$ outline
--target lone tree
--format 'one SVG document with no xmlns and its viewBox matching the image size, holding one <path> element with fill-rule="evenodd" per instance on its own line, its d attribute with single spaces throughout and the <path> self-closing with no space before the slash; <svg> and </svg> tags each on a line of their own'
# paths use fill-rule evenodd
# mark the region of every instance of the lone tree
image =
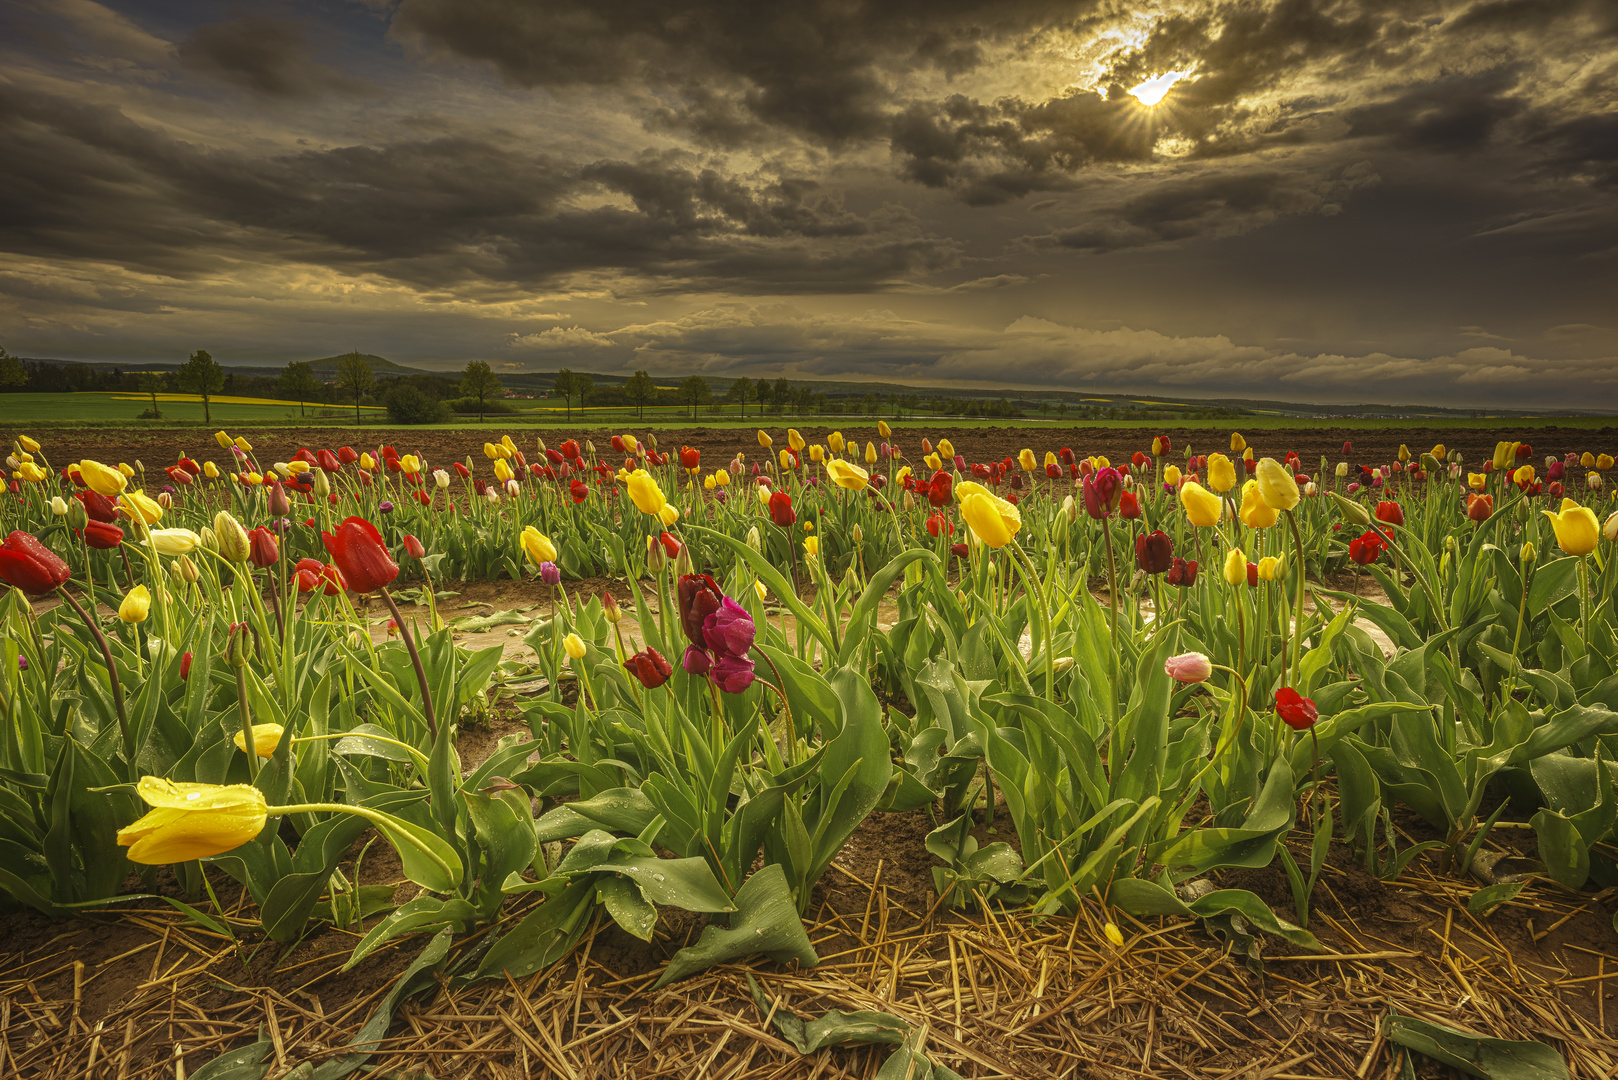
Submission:
<svg viewBox="0 0 1618 1080">
<path fill-rule="evenodd" d="M 222 368 L 206 350 L 198 350 L 192 354 L 176 373 L 176 377 L 182 389 L 187 389 L 199 395 L 203 401 L 205 413 L 205 423 L 211 424 L 211 396 L 224 386 L 225 374 Z"/>
<path fill-rule="evenodd" d="M 463 397 L 476 401 L 479 420 L 483 421 L 489 401 L 502 392 L 501 380 L 492 371 L 488 363 L 481 361 L 470 361 L 464 370 L 460 385 L 460 391 Z"/>
<path fill-rule="evenodd" d="M 4 348 L 0 346 L 0 388 L 9 388 L 25 386 L 29 380 L 29 375 L 18 357 L 8 353 Z"/>
<path fill-rule="evenodd" d="M 696 375 L 691 375 L 684 380 L 679 389 L 680 400 L 690 404 L 692 419 L 696 418 L 698 405 L 708 403 L 712 398 L 709 386 L 705 379 Z"/>
<path fill-rule="evenodd" d="M 337 367 L 337 385 L 347 395 L 352 397 L 356 413 L 356 424 L 360 423 L 360 404 L 365 394 L 371 390 L 375 382 L 371 363 L 356 350 L 340 357 Z"/>
<path fill-rule="evenodd" d="M 139 377 L 139 386 L 141 390 L 149 395 L 151 400 L 151 413 L 153 419 L 161 419 L 161 414 L 158 403 L 157 396 L 163 385 L 162 375 L 154 372 L 143 372 Z"/>
<path fill-rule="evenodd" d="M 644 405 L 655 397 L 656 385 L 645 370 L 637 370 L 625 384 L 625 396 L 636 406 L 638 419 L 644 419 Z"/>
<path fill-rule="evenodd" d="M 587 400 L 595 390 L 593 377 L 587 374 L 572 374 L 571 383 L 573 395 L 578 399 L 582 413 L 585 409 Z"/>
<path fill-rule="evenodd" d="M 728 389 L 725 399 L 728 402 L 740 403 L 742 416 L 745 417 L 745 408 L 748 401 L 753 399 L 753 382 L 745 376 L 735 380 Z"/>
<path fill-rule="evenodd" d="M 280 378 L 282 392 L 298 402 L 300 409 L 300 414 L 304 414 L 306 401 L 318 393 L 319 384 L 314 374 L 311 362 L 289 362 L 285 367 Z"/>
<path fill-rule="evenodd" d="M 559 394 L 563 397 L 567 420 L 571 422 L 571 399 L 576 390 L 574 373 L 569 369 L 561 369 L 555 376 L 553 388 L 555 393 Z"/>
</svg>

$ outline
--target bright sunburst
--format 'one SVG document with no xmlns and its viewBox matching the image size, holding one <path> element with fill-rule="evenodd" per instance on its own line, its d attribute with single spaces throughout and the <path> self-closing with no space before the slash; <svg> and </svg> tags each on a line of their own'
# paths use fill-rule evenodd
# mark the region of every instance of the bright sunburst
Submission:
<svg viewBox="0 0 1618 1080">
<path fill-rule="evenodd" d="M 1129 89 L 1129 93 L 1137 98 L 1144 106 L 1156 106 L 1176 83 L 1191 73 L 1188 71 L 1171 71 L 1147 79 L 1136 86 Z"/>
</svg>

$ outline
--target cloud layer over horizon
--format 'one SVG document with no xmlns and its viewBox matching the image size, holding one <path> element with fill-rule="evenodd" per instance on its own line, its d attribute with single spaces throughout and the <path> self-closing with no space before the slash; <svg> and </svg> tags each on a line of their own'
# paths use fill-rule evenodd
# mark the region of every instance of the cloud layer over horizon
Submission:
<svg viewBox="0 0 1618 1080">
<path fill-rule="evenodd" d="M 203 346 L 227 362 L 278 363 L 353 347 L 428 367 L 485 359 L 504 367 L 865 377 L 900 381 L 1319 400 L 1611 407 L 1618 403 L 1618 9 L 1600 0 L 932 0 L 739 7 L 718 2 L 458 0 L 273 1 L 248 10 L 213 0 L 14 0 L 0 11 L 0 141 L 9 149 L 0 212 L 0 345 L 24 355 L 127 360 L 174 358 Z M 1165 72 L 1189 72 L 1151 109 L 1127 90 Z"/>
</svg>

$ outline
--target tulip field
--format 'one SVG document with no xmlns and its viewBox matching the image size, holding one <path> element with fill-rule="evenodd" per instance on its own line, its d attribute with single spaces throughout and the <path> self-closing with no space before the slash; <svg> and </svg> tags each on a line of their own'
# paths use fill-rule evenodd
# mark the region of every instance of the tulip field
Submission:
<svg viewBox="0 0 1618 1080">
<path fill-rule="evenodd" d="M 1249 1054 L 1128 981 L 1132 969 L 1175 991 L 1267 998 L 1354 990 L 1347 964 L 1393 962 L 1442 945 L 1428 974 L 1394 981 L 1451 980 L 1425 1013 L 1370 993 L 1353 1052 L 1324 1050 L 1265 1075 L 1400 1075 L 1415 1062 L 1496 1057 L 1500 1078 L 1606 1075 L 1605 965 L 1590 964 L 1569 1034 L 1490 989 L 1488 965 L 1458 960 L 1464 936 L 1528 919 L 1530 947 L 1559 915 L 1600 922 L 1618 894 L 1618 446 L 1593 441 L 1552 455 L 1508 436 L 1476 459 L 1441 444 L 1401 447 L 1374 459 L 1347 444 L 1305 459 L 1286 446 L 1287 432 L 1218 435 L 1217 451 L 1144 434 L 1111 459 L 1036 440 L 1018 453 L 981 461 L 948 437 L 886 426 L 808 439 L 791 429 L 762 429 L 744 452 L 659 443 L 654 436 L 492 437 L 452 459 L 407 446 L 257 445 L 223 431 L 175 461 L 99 461 L 68 434 L 16 438 L 0 503 L 0 902 L 47 927 L 159 918 L 241 962 L 209 978 L 236 979 L 256 958 L 290 957 L 307 941 L 335 942 L 325 965 L 335 972 L 386 972 L 353 1021 L 350 1043 L 287 1040 L 294 999 L 271 1003 L 258 1032 L 201 1045 L 212 1030 L 143 1012 L 106 1028 L 105 1045 L 82 1058 L 91 1024 L 47 1037 L 40 1001 L 22 978 L 6 991 L 0 1075 L 1181 1075 L 1163 1061 L 1214 1064 L 1198 1075 L 1239 1068 Z M 1391 946 L 1345 924 L 1340 892 L 1443 897 L 1442 931 Z M 1069 1015 L 1139 1000 L 1142 1049 L 1085 1051 L 1127 1071 L 1075 1072 L 1059 1041 Z M 607 948 L 653 946 L 631 989 L 667 1013 L 666 1044 L 590 1002 Z M 468 642 L 452 608 L 459 591 L 495 581 L 534 596 L 538 612 L 505 640 Z M 480 1043 L 433 1045 L 428 1019 L 462 1013 L 496 1031 L 507 1056 L 478 1056 Z M 849 859 L 868 837 L 926 874 L 897 894 Z M 727 986 L 740 1020 L 697 1037 L 690 986 Z M 918 953 L 924 927 L 950 925 L 973 937 Z M 424 1049 L 390 1058 L 389 1031 L 415 1033 Z M 455 994 L 508 994 L 497 1006 L 459 1007 Z M 499 736 L 474 754 L 465 739 L 498 723 Z M 76 1072 L 39 1063 L 72 1045 Z M 852 906 L 833 902 L 853 878 L 866 890 Z"/>
</svg>

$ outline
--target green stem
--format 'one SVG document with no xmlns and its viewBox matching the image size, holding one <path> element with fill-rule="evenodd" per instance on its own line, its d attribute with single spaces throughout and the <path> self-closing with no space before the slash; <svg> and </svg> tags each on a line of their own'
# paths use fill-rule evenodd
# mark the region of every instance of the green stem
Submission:
<svg viewBox="0 0 1618 1080">
<path fill-rule="evenodd" d="M 1293 652 L 1288 680 L 1289 684 L 1295 681 L 1297 666 L 1301 657 L 1301 647 L 1304 604 L 1304 590 L 1306 567 L 1303 544 L 1294 511 L 1289 509 L 1286 513 L 1289 525 L 1294 539 L 1297 558 L 1297 578 L 1296 603 L 1293 613 Z"/>
<path fill-rule="evenodd" d="M 1048 700 L 1055 701 L 1054 644 L 1052 622 L 1047 598 L 1039 577 L 1026 553 L 1014 539 L 1010 545 L 1021 562 L 1027 590 L 1037 598 L 1041 625 L 1040 629 L 1045 649 L 1046 693 Z"/>
<path fill-rule="evenodd" d="M 244 740 L 244 751 L 247 757 L 250 780 L 256 782 L 259 771 L 259 762 L 247 696 L 245 673 L 245 664 L 234 663 L 240 721 Z"/>
<path fill-rule="evenodd" d="M 136 764 L 136 750 L 128 721 L 120 682 L 107 640 L 100 628 L 85 610 L 65 589 L 59 587 L 57 591 L 66 603 L 73 608 L 87 627 L 100 648 L 109 676 L 110 686 L 131 779 L 138 779 L 138 770 Z"/>
<path fill-rule="evenodd" d="M 391 611 L 398 627 L 417 677 L 423 701 L 424 716 L 430 737 L 436 742 L 438 730 L 432 693 L 414 640 L 395 601 L 385 586 L 379 591 Z"/>
<path fill-rule="evenodd" d="M 362 818 L 383 829 L 390 839 L 399 839 L 408 843 L 437 865 L 446 880 L 453 880 L 456 876 L 449 866 L 427 845 L 421 842 L 406 829 L 400 827 L 401 823 L 390 815 L 364 807 L 335 803 L 305 803 L 267 808 L 267 816 L 288 816 L 304 813 L 348 813 Z"/>
</svg>

